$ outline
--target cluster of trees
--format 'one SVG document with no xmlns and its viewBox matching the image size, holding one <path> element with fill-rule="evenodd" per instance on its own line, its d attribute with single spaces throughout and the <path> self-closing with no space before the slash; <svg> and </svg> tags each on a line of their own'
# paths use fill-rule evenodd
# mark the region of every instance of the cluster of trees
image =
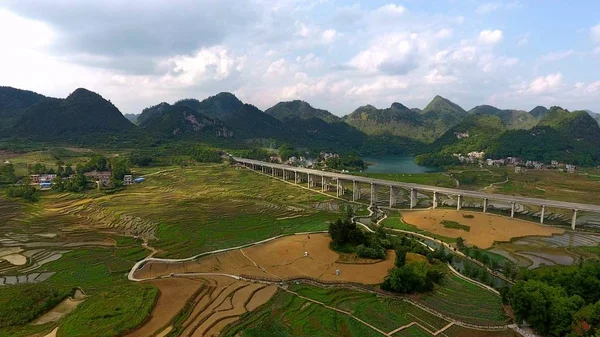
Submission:
<svg viewBox="0 0 600 337">
<path fill-rule="evenodd" d="M 220 153 L 214 149 L 202 147 L 197 147 L 191 150 L 191 155 L 194 161 L 202 163 L 218 163 L 222 162 L 222 158 Z"/>
<path fill-rule="evenodd" d="M 455 157 L 450 154 L 438 153 L 427 153 L 423 154 L 415 156 L 415 162 L 419 165 L 430 167 L 436 167 L 440 168 L 459 165 L 461 164 L 457 157 Z"/>
<path fill-rule="evenodd" d="M 385 231 L 379 231 L 376 233 L 365 232 L 360 229 L 352 218 L 352 209 L 348 206 L 345 219 L 338 219 L 330 224 L 329 229 L 329 233 L 332 240 L 330 247 L 334 250 L 344 252 L 355 252 L 359 257 L 375 259 L 385 259 L 387 249 L 392 249 L 394 244 L 389 240 Z"/>
<path fill-rule="evenodd" d="M 476 246 L 468 247 L 465 241 L 462 237 L 458 237 L 456 243 L 457 249 L 466 255 L 480 262 L 492 270 L 500 272 L 510 279 L 515 279 L 518 273 L 518 267 L 513 262 L 508 260 L 501 264 L 498 260 L 493 258 L 487 251 L 481 249 Z M 465 264 L 464 274 L 468 276 L 477 279 L 487 284 L 491 281 L 489 275 L 484 269 L 473 267 L 469 264 Z"/>
<path fill-rule="evenodd" d="M 325 162 L 326 166 L 335 170 L 344 170 L 357 171 L 365 169 L 367 166 L 363 160 L 359 156 L 352 154 L 348 155 L 342 155 L 337 158 L 327 158 Z"/>
<path fill-rule="evenodd" d="M 287 161 L 290 157 L 297 156 L 299 155 L 298 151 L 288 144 L 282 144 L 278 149 L 278 153 L 282 161 Z"/>
<path fill-rule="evenodd" d="M 435 284 L 440 283 L 444 275 L 441 263 L 448 263 L 452 261 L 453 255 L 442 248 L 432 251 L 415 240 L 404 236 L 395 241 L 395 249 L 396 253 L 395 268 L 391 269 L 381 286 L 382 289 L 392 291 L 404 293 L 412 293 L 425 292 L 433 290 Z M 428 258 L 428 262 L 424 261 L 406 264 L 406 257 L 408 252 L 422 255 Z"/>
<path fill-rule="evenodd" d="M 77 173 L 70 179 L 64 179 L 58 175 L 52 182 L 52 190 L 60 192 L 81 192 L 87 189 L 90 185 L 90 183 L 86 176 L 82 173 Z"/>
<path fill-rule="evenodd" d="M 13 165 L 11 164 L 3 164 L 1 165 L 0 166 L 0 185 L 5 184 L 12 184 L 16 182 L 17 178 L 15 174 L 15 170 Z"/>
<path fill-rule="evenodd" d="M 39 200 L 39 196 L 38 192 L 36 188 L 27 184 L 22 185 L 14 186 L 7 187 L 5 191 L 5 195 L 10 198 L 21 198 L 25 200 L 30 202 L 34 202 Z"/>
<path fill-rule="evenodd" d="M 507 292 L 503 292 L 503 300 L 511 305 L 517 322 L 527 321 L 538 333 L 554 336 L 596 336 L 600 331 L 600 261 L 586 261 L 574 266 L 561 266 L 543 267 L 533 270 L 523 271 L 519 276 L 519 281 Z"/>
</svg>

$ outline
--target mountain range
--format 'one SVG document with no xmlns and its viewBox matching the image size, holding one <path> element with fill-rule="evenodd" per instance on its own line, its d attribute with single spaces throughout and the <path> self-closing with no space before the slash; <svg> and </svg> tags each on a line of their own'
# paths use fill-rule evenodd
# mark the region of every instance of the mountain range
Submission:
<svg viewBox="0 0 600 337">
<path fill-rule="evenodd" d="M 7 87 L 0 87 L 0 138 L 70 139 L 102 133 L 107 133 L 126 139 L 188 140 L 263 144 L 269 140 L 309 149 L 372 154 L 412 154 L 424 152 L 446 154 L 483 151 L 492 156 L 520 156 L 534 160 L 563 157 L 576 162 L 591 164 L 600 161 L 600 128 L 596 121 L 600 119 L 600 115 L 587 111 L 570 112 L 559 107 L 546 108 L 539 105 L 530 111 L 501 109 L 488 105 L 480 105 L 468 111 L 446 98 L 437 95 L 424 109 L 410 108 L 396 101 L 389 108 L 379 109 L 371 105 L 362 106 L 345 116 L 339 117 L 325 110 L 312 107 L 309 103 L 298 100 L 278 103 L 265 111 L 239 100 L 235 95 L 225 92 L 201 100 L 186 98 L 171 104 L 163 102 L 145 109 L 138 115 L 129 114 L 124 116 L 112 103 L 96 93 L 80 88 L 64 99 L 47 97 L 34 92 Z"/>
</svg>

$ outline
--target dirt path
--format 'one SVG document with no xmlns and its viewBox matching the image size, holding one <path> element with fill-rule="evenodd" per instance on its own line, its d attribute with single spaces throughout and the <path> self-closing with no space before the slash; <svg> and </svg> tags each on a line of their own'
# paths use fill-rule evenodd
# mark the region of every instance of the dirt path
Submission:
<svg viewBox="0 0 600 337">
<path fill-rule="evenodd" d="M 496 185 L 505 184 L 503 183 L 508 183 L 509 180 L 508 177 L 503 181 L 494 183 L 492 183 L 489 185 L 483 188 L 483 190 L 486 190 L 491 188 Z"/>
</svg>

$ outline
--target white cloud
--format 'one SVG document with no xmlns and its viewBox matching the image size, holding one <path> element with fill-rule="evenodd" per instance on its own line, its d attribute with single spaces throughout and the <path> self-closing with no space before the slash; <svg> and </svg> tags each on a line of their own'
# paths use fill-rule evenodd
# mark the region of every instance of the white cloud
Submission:
<svg viewBox="0 0 600 337">
<path fill-rule="evenodd" d="M 558 73 L 556 73 L 538 77 L 529 83 L 527 87 L 521 90 L 521 93 L 526 93 L 539 95 L 542 94 L 546 94 L 554 92 L 559 89 L 562 84 L 562 75 L 559 71 Z"/>
<path fill-rule="evenodd" d="M 323 63 L 321 59 L 312 53 L 310 53 L 304 56 L 300 56 L 296 57 L 296 62 L 302 65 L 303 67 L 308 68 L 316 68 L 320 67 Z"/>
<path fill-rule="evenodd" d="M 598 24 L 590 28 L 590 35 L 593 41 L 598 42 L 600 42 L 600 24 Z"/>
<path fill-rule="evenodd" d="M 419 47 L 416 41 L 417 36 L 410 34 L 401 33 L 399 34 L 389 34 L 376 38 L 371 44 L 368 49 L 362 51 L 350 60 L 349 64 L 354 67 L 364 72 L 368 72 L 373 73 L 381 71 L 391 73 L 407 73 L 416 67 L 416 56 Z"/>
<path fill-rule="evenodd" d="M 453 34 L 453 30 L 450 28 L 442 28 L 436 32 L 435 37 L 439 39 L 445 39 L 450 38 Z"/>
<path fill-rule="evenodd" d="M 322 41 L 327 44 L 328 44 L 334 41 L 337 35 L 337 34 L 336 30 L 332 29 L 328 29 L 322 32 Z"/>
<path fill-rule="evenodd" d="M 379 16 L 391 17 L 395 17 L 403 15 L 406 11 L 406 8 L 400 5 L 396 5 L 396 4 L 391 3 L 382 6 L 375 10 L 375 14 Z"/>
<path fill-rule="evenodd" d="M 287 61 L 283 58 L 280 58 L 270 64 L 266 72 L 269 75 L 280 76 L 284 74 L 288 71 L 288 65 Z"/>
<path fill-rule="evenodd" d="M 176 75 L 174 77 L 182 84 L 188 85 L 204 81 L 210 79 L 222 80 L 228 78 L 233 70 L 240 66 L 238 62 L 243 61 L 243 58 L 237 59 L 231 56 L 228 50 L 221 46 L 202 49 L 191 56 L 178 56 L 168 59 L 166 63 L 174 65 L 173 70 Z"/>
<path fill-rule="evenodd" d="M 503 33 L 501 30 L 495 29 L 497 30 L 484 30 L 479 33 L 478 40 L 481 43 L 485 44 L 494 45 L 500 42 L 503 38 Z"/>
</svg>

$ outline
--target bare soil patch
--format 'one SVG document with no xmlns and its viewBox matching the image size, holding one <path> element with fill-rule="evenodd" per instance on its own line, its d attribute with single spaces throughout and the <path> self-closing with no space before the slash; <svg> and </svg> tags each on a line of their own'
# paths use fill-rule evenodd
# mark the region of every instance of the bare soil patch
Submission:
<svg viewBox="0 0 600 337">
<path fill-rule="evenodd" d="M 565 233 L 563 229 L 542 225 L 523 220 L 499 216 L 494 214 L 473 212 L 438 209 L 434 210 L 407 211 L 402 213 L 403 220 L 407 223 L 432 233 L 449 237 L 463 237 L 468 243 L 485 249 L 491 247 L 495 241 L 501 242 L 510 240 L 516 237 L 533 236 L 550 236 L 554 234 L 560 234 Z M 441 223 L 443 220 L 458 222 L 471 228 L 469 232 L 459 229 L 447 228 Z M 463 215 L 473 215 L 472 219 Z"/>
<path fill-rule="evenodd" d="M 157 287 L 160 292 L 157 302 L 148 319 L 139 329 L 127 335 L 129 337 L 145 337 L 150 336 L 167 325 L 183 307 L 188 300 L 200 287 L 202 283 L 194 280 L 182 278 L 167 278 L 165 279 L 153 280 L 148 282 Z"/>
<path fill-rule="evenodd" d="M 59 320 L 74 310 L 78 305 L 82 303 L 85 298 L 85 296 L 80 290 L 76 290 L 73 298 L 68 298 L 64 300 L 55 307 L 38 318 L 31 323 L 34 325 L 41 325 L 50 322 L 55 322 Z"/>
<path fill-rule="evenodd" d="M 297 235 L 289 236 L 251 247 L 204 257 L 194 261 L 172 263 L 166 262 L 149 262 L 134 274 L 136 278 L 153 278 L 171 274 L 200 273 L 219 273 L 235 275 L 247 275 L 261 277 L 284 279 L 298 277 L 311 277 L 329 281 L 352 282 L 367 284 L 377 284 L 382 282 L 388 271 L 393 267 L 395 256 L 394 251 L 389 251 L 386 259 L 380 262 L 366 264 L 362 263 L 338 263 L 340 255 L 329 248 L 330 237 L 326 234 L 311 234 L 309 240 L 308 235 Z M 340 270 L 340 275 L 336 275 L 336 270 Z M 309 256 L 303 256 L 306 251 Z"/>
</svg>

